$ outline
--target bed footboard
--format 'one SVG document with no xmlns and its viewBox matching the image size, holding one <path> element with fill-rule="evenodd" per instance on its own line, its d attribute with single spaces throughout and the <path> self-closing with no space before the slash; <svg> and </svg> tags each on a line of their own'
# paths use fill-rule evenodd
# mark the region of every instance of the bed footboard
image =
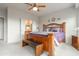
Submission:
<svg viewBox="0 0 79 59">
<path fill-rule="evenodd" d="M 47 37 L 45 36 L 34 35 L 32 34 L 31 36 L 32 40 L 36 42 L 44 44 L 43 45 L 43 51 L 47 51 L 48 55 L 49 56 L 53 56 L 54 54 L 54 37 L 53 33 L 49 33 Z"/>
</svg>

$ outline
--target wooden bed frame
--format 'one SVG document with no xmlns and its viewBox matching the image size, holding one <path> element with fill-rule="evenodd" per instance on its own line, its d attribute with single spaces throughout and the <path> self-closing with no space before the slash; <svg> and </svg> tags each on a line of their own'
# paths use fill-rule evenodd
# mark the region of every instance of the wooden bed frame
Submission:
<svg viewBox="0 0 79 59">
<path fill-rule="evenodd" d="M 45 51 L 49 54 L 47 55 L 50 56 L 54 55 L 54 40 L 53 33 L 49 33 L 47 37 L 38 35 L 31 35 L 33 41 L 36 42 L 44 44 L 43 45 L 43 51 Z"/>
<path fill-rule="evenodd" d="M 48 24 L 47 25 L 43 24 L 43 31 L 45 31 L 49 28 L 59 28 L 63 30 L 61 31 L 65 33 L 65 37 L 64 40 L 63 40 L 59 43 L 64 42 L 65 42 L 66 36 L 65 23 L 66 22 L 64 22 L 60 24 L 56 23 L 52 23 Z"/>
<path fill-rule="evenodd" d="M 55 46 L 54 43 L 54 34 L 52 33 L 48 33 L 48 35 L 46 36 L 36 34 L 38 35 L 31 34 L 33 35 L 31 35 L 32 41 L 39 43 L 42 43 L 43 45 L 43 51 L 46 51 L 48 55 L 49 56 L 53 56 L 55 51 L 53 50 L 55 49 L 54 46 Z M 65 22 L 61 24 L 53 23 L 45 25 L 44 23 L 43 27 L 43 31 L 44 31 L 51 25 L 56 25 L 55 29 L 57 26 L 57 28 L 61 28 L 64 33 L 65 33 Z M 26 38 L 29 39 L 31 37 L 28 35 L 30 37 Z M 65 41 L 64 40 L 64 42 L 65 42 Z"/>
</svg>

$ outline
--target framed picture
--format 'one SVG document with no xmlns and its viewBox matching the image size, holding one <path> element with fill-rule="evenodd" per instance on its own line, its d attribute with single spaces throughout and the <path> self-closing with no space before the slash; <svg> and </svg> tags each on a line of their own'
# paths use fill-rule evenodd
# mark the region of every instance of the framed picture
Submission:
<svg viewBox="0 0 79 59">
<path fill-rule="evenodd" d="M 52 17 L 51 20 L 51 22 L 55 22 L 56 18 L 54 17 Z"/>
</svg>

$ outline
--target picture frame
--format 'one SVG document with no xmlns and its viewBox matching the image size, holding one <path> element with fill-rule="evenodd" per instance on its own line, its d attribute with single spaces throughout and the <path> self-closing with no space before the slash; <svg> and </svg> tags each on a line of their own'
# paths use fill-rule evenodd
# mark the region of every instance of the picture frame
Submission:
<svg viewBox="0 0 79 59">
<path fill-rule="evenodd" d="M 55 22 L 56 18 L 54 17 L 52 17 L 51 20 L 51 22 Z"/>
</svg>

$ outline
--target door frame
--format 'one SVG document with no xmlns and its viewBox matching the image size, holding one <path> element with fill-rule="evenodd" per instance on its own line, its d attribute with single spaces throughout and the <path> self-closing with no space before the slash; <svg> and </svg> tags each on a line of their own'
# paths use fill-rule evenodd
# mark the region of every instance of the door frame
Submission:
<svg viewBox="0 0 79 59">
<path fill-rule="evenodd" d="M 4 42 L 4 17 L 0 17 L 1 20 L 2 18 L 3 22 L 3 40 Z"/>
</svg>

